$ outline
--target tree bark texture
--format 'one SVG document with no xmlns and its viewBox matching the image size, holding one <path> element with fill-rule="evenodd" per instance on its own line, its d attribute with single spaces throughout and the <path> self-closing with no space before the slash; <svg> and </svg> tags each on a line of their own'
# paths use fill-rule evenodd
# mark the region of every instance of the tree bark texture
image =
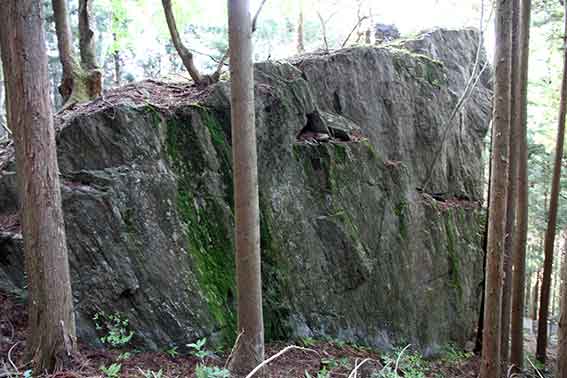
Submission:
<svg viewBox="0 0 567 378">
<path fill-rule="evenodd" d="M 98 66 L 96 62 L 96 56 L 94 36 L 94 32 L 91 26 L 92 22 L 91 17 L 93 0 L 79 0 L 79 23 L 78 21 L 79 29 L 79 47 L 81 59 L 81 63 L 86 70 L 91 70 L 98 69 Z"/>
<path fill-rule="evenodd" d="M 539 270 L 535 274 L 535 282 L 533 290 L 532 314 L 531 312 L 532 318 L 532 329 L 534 330 L 538 328 L 533 325 L 537 323 L 537 318 L 539 306 L 539 290 L 541 279 L 541 275 Z"/>
<path fill-rule="evenodd" d="M 250 14 L 250 0 L 228 0 L 229 20 L 229 39 L 231 82 L 231 115 L 234 175 L 235 231 L 238 329 L 242 333 L 230 364 L 230 370 L 236 376 L 246 374 L 263 361 L 264 355 L 264 341 L 261 272 L 258 182 L 254 101 L 254 84 L 252 58 L 252 30 Z"/>
<path fill-rule="evenodd" d="M 519 0 L 512 0 L 512 31 L 511 54 L 511 77 L 510 116 L 509 151 L 508 155 L 509 169 L 508 174 L 506 226 L 505 236 L 503 269 L 504 275 L 502 301 L 501 334 L 501 344 L 502 366 L 507 369 L 509 356 L 510 338 L 510 331 L 512 292 L 512 259 L 513 243 L 515 236 L 518 167 L 519 149 L 518 142 L 520 134 L 521 122 L 519 108 L 520 93 L 521 89 L 519 83 L 519 63 L 520 59 L 519 52 L 520 39 L 519 30 L 520 9 Z"/>
<path fill-rule="evenodd" d="M 557 140 L 550 198 L 548 220 L 544 244 L 544 262 L 538 323 L 538 328 L 536 358 L 540 362 L 544 363 L 546 359 L 547 346 L 548 340 L 548 331 L 547 327 L 549 312 L 549 306 L 554 246 L 556 232 L 558 200 L 560 187 L 561 165 L 563 155 L 566 113 L 567 107 L 567 2 L 565 2 L 565 11 L 564 20 L 565 24 L 564 49 L 564 63 L 559 114 Z"/>
<path fill-rule="evenodd" d="M 513 241 L 512 262 L 513 267 L 512 284 L 510 364 L 514 366 L 517 371 L 522 368 L 523 360 L 523 329 L 525 302 L 525 288 L 526 252 L 528 221 L 528 169 L 527 118 L 527 95 L 531 5 L 531 0 L 520 0 L 519 9 L 519 44 L 517 50 L 513 50 L 512 54 L 519 56 L 515 70 L 519 72 L 514 87 L 513 97 L 518 97 L 511 112 L 520 116 L 512 118 L 518 129 L 517 141 L 515 143 L 518 147 L 517 198 L 515 205 L 516 209 L 516 228 Z"/>
<path fill-rule="evenodd" d="M 83 67 L 80 66 L 75 58 L 73 43 L 66 0 L 52 0 L 52 5 L 54 14 L 56 34 L 57 35 L 59 55 L 63 70 L 62 81 L 59 87 L 59 91 L 66 106 L 98 97 L 102 91 L 102 75 L 94 63 L 90 62 L 83 62 Z M 82 33 L 92 32 L 89 27 L 84 25 L 90 18 L 80 17 L 81 49 L 81 58 L 83 55 L 83 43 L 86 46 L 94 41 L 92 37 L 89 43 L 84 42 Z M 81 1 L 80 6 L 86 7 L 89 4 L 81 5 L 85 1 Z M 94 54 L 94 46 L 91 50 L 90 54 Z M 85 52 L 85 56 L 88 58 L 89 53 Z M 93 64 L 95 68 L 88 68 Z"/>
<path fill-rule="evenodd" d="M 5 81 L 2 66 L 0 63 L 0 139 L 2 139 L 8 130 L 7 125 L 7 116 L 5 110 L 5 97 L 6 99 L 5 90 Z M 0 54 L 1 57 L 1 51 Z"/>
<path fill-rule="evenodd" d="M 500 378 L 500 359 L 501 355 L 500 346 L 501 338 L 500 334 L 502 291 L 502 262 L 504 251 L 507 192 L 508 155 L 510 115 L 510 69 L 512 0 L 501 0 L 496 3 L 496 44 L 495 55 L 493 129 L 493 147 L 491 156 L 493 173 L 491 181 L 487 254 L 485 293 L 484 326 L 480 378 Z"/>
<path fill-rule="evenodd" d="M 25 260 L 29 292 L 28 315 L 29 332 L 26 345 L 28 354 L 32 360 L 34 375 L 59 368 L 67 362 L 76 349 L 75 328 L 67 250 L 63 218 L 58 167 L 56 154 L 55 135 L 50 101 L 46 47 L 43 26 L 41 1 L 33 0 L 4 0 L 0 14 L 0 41 L 3 63 L 7 79 L 10 105 L 9 122 L 13 128 L 15 139 L 18 182 L 22 200 L 21 219 L 23 231 Z"/>
<path fill-rule="evenodd" d="M 560 314 L 558 336 L 557 371 L 556 378 L 567 378 L 567 232 L 563 252 L 562 266 L 561 273 L 560 301 Z"/>
<path fill-rule="evenodd" d="M 482 293 L 477 326 L 477 332 L 475 340 L 474 354 L 480 354 L 482 350 L 482 343 L 484 327 L 484 318 L 485 298 L 484 293 L 486 285 L 485 284 L 485 277 L 483 277 L 480 287 Z M 488 214 L 490 207 L 490 197 L 489 195 L 487 201 L 486 220 L 483 232 L 482 246 L 483 254 L 483 272 L 486 273 L 488 238 L 488 229 L 489 225 L 488 220 Z M 491 189 L 490 177 L 492 177 L 492 162 L 490 159 L 489 164 L 489 170 L 488 175 L 489 179 L 487 192 L 490 193 Z M 491 132 L 489 148 L 490 153 L 492 152 L 493 144 L 492 134 Z"/>
</svg>

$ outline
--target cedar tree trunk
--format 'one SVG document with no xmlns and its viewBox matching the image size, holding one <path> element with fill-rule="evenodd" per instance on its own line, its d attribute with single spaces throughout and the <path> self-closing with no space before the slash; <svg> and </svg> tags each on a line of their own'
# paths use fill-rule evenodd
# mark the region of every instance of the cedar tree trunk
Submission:
<svg viewBox="0 0 567 378">
<path fill-rule="evenodd" d="M 555 236 L 556 232 L 558 199 L 560 187 L 561 165 L 563 155 L 566 113 L 567 99 L 567 2 L 565 2 L 565 11 L 564 20 L 565 24 L 564 49 L 564 63 L 561 93 L 558 128 L 556 149 L 549 208 L 549 213 L 544 245 L 544 262 L 539 313 L 536 358 L 540 363 L 545 363 L 547 346 L 548 318 L 552 270 L 553 266 L 553 257 Z"/>
<path fill-rule="evenodd" d="M 505 247 L 503 265 L 504 277 L 502 298 L 501 343 L 502 366 L 506 369 L 508 365 L 510 338 L 510 333 L 512 281 L 512 257 L 513 243 L 515 236 L 516 207 L 517 193 L 518 163 L 517 165 L 519 151 L 518 142 L 521 126 L 519 108 L 520 91 L 519 80 L 519 60 L 520 62 L 519 49 L 520 40 L 519 29 L 520 9 L 519 0 L 512 0 L 512 24 L 511 67 L 511 88 L 512 94 L 510 97 L 510 137 L 508 159 L 509 163 L 507 197 L 507 209 L 506 222 Z"/>
<path fill-rule="evenodd" d="M 0 40 L 3 64 L 7 77 L 10 108 L 9 123 L 13 129 L 15 138 L 18 183 L 22 201 L 21 216 L 23 231 L 25 259 L 29 293 L 28 312 L 28 323 L 30 328 L 26 344 L 28 355 L 32 360 L 34 375 L 60 368 L 68 362 L 76 349 L 75 328 L 68 258 L 62 209 L 58 167 L 56 154 L 55 135 L 49 92 L 46 46 L 44 34 L 41 2 L 36 0 L 5 0 L 0 15 Z"/>
<path fill-rule="evenodd" d="M 498 172 L 504 174 L 493 174 L 491 179 L 487 257 L 485 291 L 484 326 L 480 378 L 500 378 L 500 343 L 501 339 L 500 332 L 502 288 L 502 259 L 504 252 L 508 160 L 501 157 L 507 156 L 509 143 L 510 105 L 510 68 L 512 0 L 501 0 L 496 3 L 496 42 L 495 55 L 493 129 L 493 147 L 491 156 L 493 172 Z"/>
<path fill-rule="evenodd" d="M 264 355 L 264 340 L 262 300 L 258 186 L 254 102 L 254 86 L 252 56 L 252 28 L 250 14 L 250 0 L 228 0 L 230 68 L 231 74 L 231 114 L 234 178 L 235 231 L 238 329 L 242 333 L 230 364 L 230 371 L 237 376 L 246 374 L 263 361 Z"/>
<path fill-rule="evenodd" d="M 101 86 L 102 74 L 96 67 L 93 60 L 89 59 L 89 52 L 83 51 L 92 41 L 92 35 L 89 42 L 84 41 L 83 33 L 92 32 L 89 27 L 84 24 L 89 21 L 88 15 L 79 17 L 80 22 L 81 42 L 81 57 L 85 56 L 88 60 L 83 62 L 83 66 L 78 64 L 74 54 L 73 43 L 66 0 L 52 0 L 59 54 L 60 59 L 63 69 L 62 81 L 59 87 L 59 91 L 67 108 L 75 103 L 89 100 L 98 97 L 101 93 L 102 88 Z M 88 13 L 88 4 L 83 5 L 84 1 L 81 1 L 80 10 L 83 13 Z"/>
<path fill-rule="evenodd" d="M 562 284 L 560 290 L 560 305 L 561 309 L 559 322 L 558 339 L 557 368 L 556 378 L 567 378 L 567 232 L 563 255 L 561 278 Z"/>
<path fill-rule="evenodd" d="M 511 319 L 511 340 L 510 363 L 518 371 L 522 368 L 523 360 L 523 329 L 525 301 L 525 291 L 526 249 L 528 222 L 528 177 L 527 114 L 527 97 L 530 26 L 531 0 L 520 0 L 519 21 L 519 40 L 518 51 L 513 49 L 513 55 L 519 54 L 517 65 L 513 70 L 518 71 L 517 81 L 514 85 L 514 92 L 513 96 L 518 98 L 512 112 L 520 116 L 513 118 L 518 130 L 516 144 L 519 150 L 518 162 L 516 215 L 517 219 L 512 256 L 513 272 Z"/>
</svg>

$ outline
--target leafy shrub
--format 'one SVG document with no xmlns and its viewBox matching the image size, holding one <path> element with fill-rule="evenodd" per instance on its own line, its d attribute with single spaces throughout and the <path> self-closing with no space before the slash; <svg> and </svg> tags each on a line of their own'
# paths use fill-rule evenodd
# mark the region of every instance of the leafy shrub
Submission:
<svg viewBox="0 0 567 378">
<path fill-rule="evenodd" d="M 115 348 L 122 347 L 129 343 L 135 333 L 128 330 L 128 319 L 123 317 L 118 313 L 110 314 L 108 315 L 103 312 L 99 312 L 94 315 L 93 319 L 95 322 L 95 328 L 104 335 L 99 338 L 102 342 Z"/>
<path fill-rule="evenodd" d="M 228 370 L 223 368 L 219 368 L 215 366 L 209 366 L 198 364 L 195 371 L 196 378 L 229 378 L 230 374 Z"/>
<path fill-rule="evenodd" d="M 121 364 L 114 363 L 107 367 L 105 366 L 104 365 L 100 367 L 100 369 L 107 378 L 119 378 L 120 374 L 121 366 Z"/>
</svg>

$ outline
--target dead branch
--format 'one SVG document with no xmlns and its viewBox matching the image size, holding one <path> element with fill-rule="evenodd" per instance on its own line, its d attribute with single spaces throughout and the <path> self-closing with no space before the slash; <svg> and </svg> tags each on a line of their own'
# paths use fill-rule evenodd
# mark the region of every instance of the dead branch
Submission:
<svg viewBox="0 0 567 378">
<path fill-rule="evenodd" d="M 399 354 L 395 365 L 394 372 L 397 372 L 399 367 L 399 363 L 401 359 L 401 358 L 406 350 L 412 345 L 410 344 L 407 345 L 407 346 L 403 348 Z"/>
<path fill-rule="evenodd" d="M 238 347 L 241 336 L 244 334 L 244 330 L 242 330 L 238 335 L 233 346 L 229 355 L 225 363 L 224 368 L 227 369 L 230 362 L 232 358 L 234 353 Z"/>
<path fill-rule="evenodd" d="M 326 22 L 319 11 L 316 12 L 319 19 L 321 25 L 323 41 L 325 46 L 325 48 L 328 52 L 329 48 L 327 39 L 326 26 Z"/>
<path fill-rule="evenodd" d="M 379 362 L 379 361 L 369 358 L 365 358 L 367 359 L 364 359 L 358 364 L 355 363 L 355 367 L 354 368 L 350 373 L 347 378 L 356 378 L 357 370 L 365 364 L 365 363 L 375 361 L 375 362 Z"/>
<path fill-rule="evenodd" d="M 253 369 L 245 378 L 249 378 L 253 377 L 256 373 L 266 365 L 273 361 L 289 351 L 295 349 L 314 353 L 318 355 L 320 354 L 316 351 L 312 349 L 300 347 L 298 346 L 292 345 L 285 348 L 279 352 L 264 361 Z"/>
<path fill-rule="evenodd" d="M 530 364 L 536 372 L 538 374 L 539 378 L 544 378 L 544 377 L 540 371 L 534 364 L 528 356 L 527 359 Z"/>
<path fill-rule="evenodd" d="M 364 16 L 360 18 L 359 19 L 346 38 L 343 42 L 341 46 L 341 48 L 344 48 L 346 44 L 349 40 L 354 32 L 361 24 L 364 20 L 368 19 L 368 16 Z"/>
<path fill-rule="evenodd" d="M 13 368 L 16 373 L 16 375 L 18 375 L 20 374 L 18 369 L 17 367 L 11 358 L 11 354 L 13 350 L 19 343 L 20 342 L 17 342 L 9 349 L 7 357 L 9 362 Z"/>
</svg>

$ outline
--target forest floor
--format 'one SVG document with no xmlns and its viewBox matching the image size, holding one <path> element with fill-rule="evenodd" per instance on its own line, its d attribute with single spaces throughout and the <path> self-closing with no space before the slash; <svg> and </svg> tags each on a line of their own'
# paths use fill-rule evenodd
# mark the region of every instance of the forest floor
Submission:
<svg viewBox="0 0 567 378">
<path fill-rule="evenodd" d="M 269 364 L 266 376 L 276 378 L 340 378 L 354 377 L 353 368 L 365 360 L 369 360 L 358 370 L 356 377 L 380 378 L 450 378 L 454 377 L 477 378 L 479 369 L 479 358 L 471 353 L 466 353 L 455 348 L 449 348 L 438 358 L 431 360 L 424 359 L 419 353 L 401 349 L 385 354 L 364 347 L 342 343 L 337 341 L 320 342 L 310 339 L 297 340 L 297 345 L 303 348 L 291 350 Z M 50 375 L 44 375 L 43 378 L 117 378 L 121 377 L 162 378 L 190 377 L 205 378 L 227 378 L 224 363 L 229 356 L 228 352 L 208 352 L 204 346 L 196 348 L 192 354 L 182 356 L 174 349 L 161 352 L 143 352 L 126 348 L 117 349 L 94 349 L 80 343 L 80 352 L 69 369 Z M 32 377 L 30 367 L 24 360 L 26 325 L 25 306 L 0 291 L 0 378 Z M 266 346 L 266 356 L 272 356 L 290 345 L 286 343 L 273 343 Z M 544 377 L 543 369 L 541 375 L 532 369 L 524 377 Z M 531 354 L 532 340 L 528 337 L 527 342 L 528 358 Z M 33 373 L 33 377 L 40 377 Z"/>
</svg>

